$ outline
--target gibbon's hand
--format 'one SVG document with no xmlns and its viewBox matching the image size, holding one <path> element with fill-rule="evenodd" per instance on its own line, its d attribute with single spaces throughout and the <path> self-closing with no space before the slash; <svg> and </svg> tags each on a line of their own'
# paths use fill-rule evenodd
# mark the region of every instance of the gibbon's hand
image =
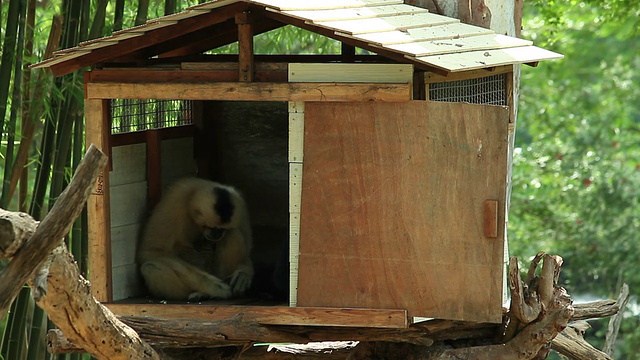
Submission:
<svg viewBox="0 0 640 360">
<path fill-rule="evenodd" d="M 217 227 L 213 227 L 215 228 L 208 228 L 205 230 L 203 235 L 205 239 L 212 242 L 216 242 L 221 240 L 224 236 L 226 233 L 226 229 Z"/>
<path fill-rule="evenodd" d="M 249 288 L 251 284 L 252 280 L 252 276 L 241 269 L 239 269 L 232 274 L 229 282 L 234 296 L 239 296 L 244 294 Z"/>
<path fill-rule="evenodd" d="M 219 281 L 212 284 L 211 288 L 204 292 L 198 291 L 191 293 L 188 297 L 188 301 L 201 301 L 211 299 L 227 299 L 232 296 L 232 292 L 230 286 L 223 282 Z"/>
</svg>

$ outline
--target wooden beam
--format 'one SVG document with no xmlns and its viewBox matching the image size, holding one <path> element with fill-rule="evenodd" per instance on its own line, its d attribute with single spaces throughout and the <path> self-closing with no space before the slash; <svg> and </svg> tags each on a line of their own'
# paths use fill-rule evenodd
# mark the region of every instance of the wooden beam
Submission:
<svg viewBox="0 0 640 360">
<path fill-rule="evenodd" d="M 98 176 L 105 168 L 107 157 L 94 146 L 90 146 L 82 161 L 79 165 L 69 185 L 61 194 L 49 213 L 36 228 L 33 223 L 26 221 L 15 224 L 11 223 L 4 215 L 2 219 L 3 229 L 0 240 L 3 255 L 5 248 L 10 249 L 15 247 L 11 244 L 17 240 L 23 242 L 7 266 L 0 274 L 0 321 L 3 319 L 9 307 L 25 283 L 30 282 L 34 291 L 33 297 L 38 301 L 47 295 L 49 267 L 46 263 L 49 258 L 49 254 L 59 247 L 63 247 L 63 239 L 69 232 L 75 220 L 80 214 Z M 22 235 L 35 229 L 28 241 Z M 29 225 L 28 229 L 14 229 L 19 225 Z M 26 213 L 21 216 L 32 220 Z"/>
<path fill-rule="evenodd" d="M 354 62 L 355 58 L 355 46 L 348 44 L 343 42 L 342 44 L 341 42 L 341 53 L 344 62 Z"/>
<path fill-rule="evenodd" d="M 234 27 L 224 32 L 215 32 L 216 36 L 212 38 L 209 36 L 203 36 L 198 39 L 190 40 L 189 42 L 185 42 L 181 45 L 172 49 L 168 49 L 167 52 L 158 55 L 159 58 L 165 58 L 177 56 L 182 56 L 196 54 L 223 46 L 234 42 L 238 40 L 237 26 L 232 26 Z M 258 22 L 254 22 L 253 27 L 253 32 L 255 36 L 284 26 L 285 24 L 269 19 L 264 18 Z"/>
<path fill-rule="evenodd" d="M 477 70 L 474 70 L 456 73 L 449 73 L 447 76 L 436 73 L 430 72 L 425 72 L 425 83 L 443 82 L 463 80 L 481 77 L 496 75 L 506 73 L 513 72 L 513 65 L 506 65 L 497 67 Z"/>
<path fill-rule="evenodd" d="M 145 131 L 140 131 L 115 134 L 111 135 L 110 142 L 111 147 L 143 143 L 147 141 L 146 129 Z M 189 137 L 193 137 L 195 131 L 193 125 L 182 125 L 173 127 L 155 129 L 153 130 L 159 132 L 159 137 L 162 139 L 172 139 Z"/>
<path fill-rule="evenodd" d="M 181 36 L 161 42 L 152 46 L 146 47 L 125 55 L 110 59 L 110 61 L 121 61 L 150 58 L 155 56 L 162 57 L 176 56 L 196 54 L 202 51 L 208 50 L 218 46 L 212 45 L 219 43 L 227 43 L 237 40 L 237 27 L 233 18 L 229 19 Z M 213 44 L 200 51 L 196 51 L 192 44 L 202 43 Z M 179 49 L 189 49 L 188 52 L 180 51 L 176 51 Z"/>
<path fill-rule="evenodd" d="M 253 41 L 253 20 L 251 14 L 247 12 L 244 12 L 236 14 L 235 21 L 238 27 L 239 69 L 239 81 L 249 82 L 253 81 L 254 63 L 253 54 L 254 56 Z"/>
<path fill-rule="evenodd" d="M 114 53 L 125 55 L 144 48 L 149 47 L 212 25 L 216 23 L 222 22 L 234 17 L 237 12 L 244 11 L 248 6 L 244 3 L 235 3 L 218 9 L 214 12 L 210 12 L 187 19 L 181 20 L 177 26 L 164 27 L 150 31 L 143 36 L 139 36 L 123 40 L 115 45 L 97 49 L 85 54 L 69 60 L 51 66 L 51 70 L 55 76 L 59 76 L 70 73 L 81 68 L 105 61 L 114 57 Z"/>
<path fill-rule="evenodd" d="M 339 327 L 381 328 L 402 329 L 408 327 L 407 311 L 403 310 L 327 308 L 301 307 L 271 306 L 206 305 L 153 304 L 104 304 L 115 313 L 122 316 L 147 316 L 168 319 L 198 319 L 202 321 L 221 321 L 239 316 L 244 320 L 266 325 L 332 326 Z"/>
<path fill-rule="evenodd" d="M 132 84 L 120 83 L 87 83 L 86 94 L 87 99 L 111 99 L 116 98 L 149 99 L 220 100 L 277 101 L 389 101 L 394 102 L 409 101 L 411 97 L 411 84 L 387 84 L 353 83 L 347 84 L 325 83 L 242 83 L 222 82 L 224 83 L 136 83 Z"/>
<path fill-rule="evenodd" d="M 207 70 L 188 70 L 166 69 L 151 70 L 143 69 L 113 69 L 97 70 L 91 71 L 93 81 L 100 82 L 154 83 L 185 82 L 232 82 L 237 81 L 239 68 L 238 64 L 234 62 L 233 67 Z M 272 67 L 261 67 L 256 62 L 254 80 L 260 82 L 286 82 L 287 78 L 287 73 L 286 66 L 283 70 Z"/>
</svg>

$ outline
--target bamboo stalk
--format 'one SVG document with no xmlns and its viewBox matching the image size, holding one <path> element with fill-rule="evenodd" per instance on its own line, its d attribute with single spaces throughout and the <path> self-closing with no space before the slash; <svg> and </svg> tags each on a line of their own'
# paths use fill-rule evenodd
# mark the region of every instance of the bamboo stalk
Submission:
<svg viewBox="0 0 640 360">
<path fill-rule="evenodd" d="M 145 23 L 147 20 L 148 16 L 149 0 L 139 0 L 138 3 L 138 8 L 136 14 L 135 22 L 135 26 L 141 25 Z"/>
<path fill-rule="evenodd" d="M 103 35 L 106 16 L 106 8 L 108 4 L 109 0 L 99 0 L 96 6 L 96 9 L 94 15 L 93 22 L 89 31 L 88 39 L 93 39 L 101 37 Z"/>
<path fill-rule="evenodd" d="M 115 8 L 114 21 L 113 30 L 114 32 L 120 30 L 122 30 L 123 26 L 124 10 L 125 5 L 125 1 L 123 0 L 116 0 Z"/>
<path fill-rule="evenodd" d="M 7 15 L 7 22 L 5 30 L 0 67 L 0 129 L 4 129 L 5 123 L 5 118 L 7 107 L 7 102 L 9 94 L 9 88 L 14 60 L 17 38 L 20 7 L 21 0 L 10 0 Z"/>
<path fill-rule="evenodd" d="M 25 167 L 35 132 L 41 124 L 40 119 L 44 110 L 44 94 L 50 86 L 44 86 L 43 81 L 46 76 L 44 72 L 38 72 L 35 83 L 34 95 L 30 97 L 36 101 L 26 102 L 25 112 L 22 118 L 23 131 L 22 132 L 22 137 L 13 167 L 9 191 L 11 197 L 15 191 L 20 177 Z M 44 59 L 51 57 L 54 50 L 59 45 L 62 30 L 63 20 L 61 16 L 57 15 L 53 17 L 52 26 L 44 55 Z M 24 206 L 24 199 L 21 199 L 20 206 Z M 26 180 L 22 185 L 26 189 Z M 26 89 L 25 96 L 29 96 Z M 25 70 L 27 73 L 31 70 Z M 28 83 L 25 79 L 25 85 Z"/>
<path fill-rule="evenodd" d="M 18 34 L 16 48 L 15 63 L 12 100 L 11 105 L 10 117 L 7 129 L 7 145 L 5 155 L 5 160 L 3 188 L 2 196 L 0 198 L 0 207 L 7 208 L 11 201 L 10 192 L 9 190 L 12 166 L 11 165 L 14 161 L 14 155 L 15 141 L 18 119 L 18 115 L 21 111 L 22 103 L 22 69 L 26 20 L 26 0 L 20 0 Z"/>
</svg>

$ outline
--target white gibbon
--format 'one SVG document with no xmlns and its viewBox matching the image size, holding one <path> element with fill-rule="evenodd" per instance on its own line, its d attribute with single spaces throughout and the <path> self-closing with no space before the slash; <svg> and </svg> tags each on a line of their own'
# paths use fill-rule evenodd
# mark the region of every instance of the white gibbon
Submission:
<svg viewBox="0 0 640 360">
<path fill-rule="evenodd" d="M 250 287 L 254 272 L 250 256 L 252 244 L 251 230 L 245 203 L 240 194 L 232 187 L 199 178 L 187 178 L 178 181 L 165 192 L 146 223 L 138 249 L 137 258 L 141 273 L 152 296 L 165 299 L 198 301 L 208 299 L 223 299 L 243 295 Z"/>
</svg>

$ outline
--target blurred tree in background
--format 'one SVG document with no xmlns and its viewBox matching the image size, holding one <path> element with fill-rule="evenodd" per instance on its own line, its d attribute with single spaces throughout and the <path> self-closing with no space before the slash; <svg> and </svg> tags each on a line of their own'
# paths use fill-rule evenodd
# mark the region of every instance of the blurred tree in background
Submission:
<svg viewBox="0 0 640 360">
<path fill-rule="evenodd" d="M 541 64 L 536 70 L 523 66 L 516 141 L 512 202 L 509 217 L 510 251 L 524 261 L 540 250 L 559 254 L 565 259 L 561 281 L 575 300 L 616 297 L 623 282 L 629 283 L 632 296 L 621 331 L 615 359 L 640 359 L 640 323 L 638 301 L 640 289 L 640 135 L 640 4 L 636 1 L 613 1 L 536 1 L 535 6 L 526 8 L 523 35 L 546 47 L 564 54 L 564 60 Z M 596 346 L 601 346 L 607 321 L 591 322 L 597 337 L 588 339 Z"/>
</svg>

